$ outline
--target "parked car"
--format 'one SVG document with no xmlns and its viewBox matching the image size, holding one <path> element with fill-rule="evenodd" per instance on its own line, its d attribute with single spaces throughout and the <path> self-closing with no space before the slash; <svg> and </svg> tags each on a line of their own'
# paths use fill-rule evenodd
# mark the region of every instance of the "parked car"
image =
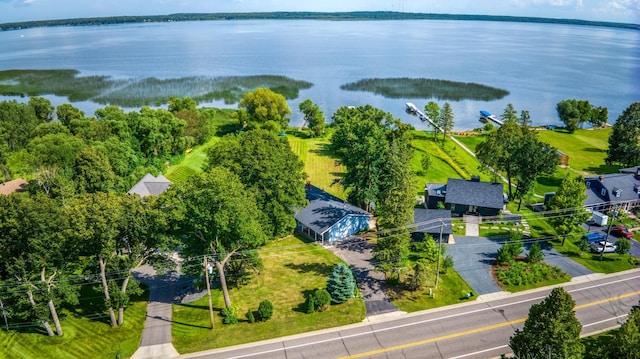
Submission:
<svg viewBox="0 0 640 359">
<path fill-rule="evenodd" d="M 592 232 L 594 233 L 590 233 L 584 234 L 582 238 L 588 242 L 589 243 L 594 243 L 604 241 L 606 238 L 605 234 L 597 232 Z"/>
<path fill-rule="evenodd" d="M 591 251 L 595 253 L 601 253 L 603 250 L 604 247 L 604 253 L 614 253 L 618 246 L 610 242 L 606 242 L 602 241 L 600 242 L 591 243 L 590 246 Z"/>
<path fill-rule="evenodd" d="M 619 237 L 633 238 L 633 233 L 628 230 L 627 228 L 622 225 L 617 225 L 611 229 L 611 234 L 618 236 Z"/>
</svg>

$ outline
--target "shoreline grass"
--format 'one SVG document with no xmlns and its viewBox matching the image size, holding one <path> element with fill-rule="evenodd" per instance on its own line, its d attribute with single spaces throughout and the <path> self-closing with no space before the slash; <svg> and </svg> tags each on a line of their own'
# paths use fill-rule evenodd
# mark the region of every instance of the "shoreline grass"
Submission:
<svg viewBox="0 0 640 359">
<path fill-rule="evenodd" d="M 81 76 L 79 70 L 65 69 L 55 69 L 53 70 L 8 70 L 0 71 L 0 95 L 15 96 L 38 96 L 50 94 L 67 97 L 71 102 L 82 101 L 92 101 L 100 104 L 127 107 L 156 106 L 166 104 L 170 97 L 189 97 L 200 102 L 222 100 L 229 105 L 238 102 L 244 93 L 260 87 L 265 87 L 290 99 L 297 99 L 300 90 L 311 88 L 312 83 L 277 75 L 232 76 L 214 77 L 198 76 L 162 79 L 155 78 L 125 79 L 108 76 Z"/>
<path fill-rule="evenodd" d="M 481 84 L 458 82 L 439 79 L 415 78 L 404 78 L 368 78 L 353 82 L 341 85 L 340 89 L 348 91 L 356 91 L 369 92 L 380 95 L 386 98 L 413 98 L 430 99 L 432 98 L 443 101 L 455 101 L 468 100 L 491 101 L 501 99 L 509 94 L 508 91 Z"/>
</svg>

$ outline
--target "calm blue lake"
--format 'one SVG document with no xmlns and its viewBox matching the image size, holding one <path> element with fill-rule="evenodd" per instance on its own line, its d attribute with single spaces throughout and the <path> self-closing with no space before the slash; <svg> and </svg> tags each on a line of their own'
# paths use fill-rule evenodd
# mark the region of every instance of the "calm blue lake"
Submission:
<svg viewBox="0 0 640 359">
<path fill-rule="evenodd" d="M 213 76 L 275 74 L 312 82 L 314 87 L 301 91 L 299 99 L 288 102 L 293 112 L 291 123 L 295 126 L 302 121 L 297 106 L 302 99 L 310 98 L 321 106 L 328 118 L 341 106 L 370 104 L 392 113 L 403 121 L 425 128 L 418 120 L 404 112 L 405 102 L 410 101 L 422 108 L 429 99 L 388 99 L 372 93 L 340 91 L 340 85 L 365 78 L 404 77 L 419 77 L 479 83 L 508 90 L 511 95 L 496 101 L 450 101 L 454 112 L 456 129 L 469 129 L 480 126 L 478 116 L 481 109 L 500 115 L 508 103 L 513 103 L 518 111 L 529 110 L 534 124 L 558 124 L 555 103 L 568 98 L 586 99 L 596 106 L 608 107 L 610 124 L 633 102 L 640 101 L 640 31 L 566 25 L 463 21 L 382 21 L 248 20 L 241 21 L 154 23 L 106 26 L 41 28 L 0 32 L 0 69 L 78 69 L 84 75 L 96 74 L 130 78 L 152 77 L 173 78 L 198 75 Z M 103 104 L 75 103 L 89 115 Z M 69 100 L 50 96 L 55 106 Z M 236 107 L 219 103 L 211 103 L 221 107 Z M 442 106 L 444 101 L 435 100 Z"/>
</svg>

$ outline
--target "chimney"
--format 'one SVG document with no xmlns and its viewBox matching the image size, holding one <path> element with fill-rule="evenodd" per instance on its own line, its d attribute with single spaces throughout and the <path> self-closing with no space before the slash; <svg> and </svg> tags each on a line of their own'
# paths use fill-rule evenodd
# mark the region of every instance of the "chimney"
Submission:
<svg viewBox="0 0 640 359">
<path fill-rule="evenodd" d="M 599 181 L 602 182 L 603 182 L 604 178 L 601 174 L 599 177 Z"/>
<path fill-rule="evenodd" d="M 640 166 L 639 166 L 636 168 L 635 179 L 640 180 Z"/>
</svg>

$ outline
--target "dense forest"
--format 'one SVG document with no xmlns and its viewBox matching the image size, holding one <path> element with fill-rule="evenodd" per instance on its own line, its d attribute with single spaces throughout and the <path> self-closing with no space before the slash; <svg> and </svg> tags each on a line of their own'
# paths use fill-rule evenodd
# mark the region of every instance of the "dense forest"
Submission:
<svg viewBox="0 0 640 359">
<path fill-rule="evenodd" d="M 446 14 L 396 12 L 382 11 L 363 11 L 359 12 L 261 12 L 239 13 L 184 13 L 165 15 L 139 16 L 121 16 L 89 18 L 64 19 L 18 22 L 0 24 L 0 31 L 16 30 L 35 27 L 58 26 L 79 26 L 150 22 L 195 21 L 228 20 L 302 20 L 306 19 L 323 20 L 453 20 L 488 21 L 543 23 L 565 24 L 589 26 L 599 26 L 632 29 L 640 30 L 640 24 L 620 23 L 571 19 L 546 18 L 534 17 L 486 15 Z"/>
</svg>

